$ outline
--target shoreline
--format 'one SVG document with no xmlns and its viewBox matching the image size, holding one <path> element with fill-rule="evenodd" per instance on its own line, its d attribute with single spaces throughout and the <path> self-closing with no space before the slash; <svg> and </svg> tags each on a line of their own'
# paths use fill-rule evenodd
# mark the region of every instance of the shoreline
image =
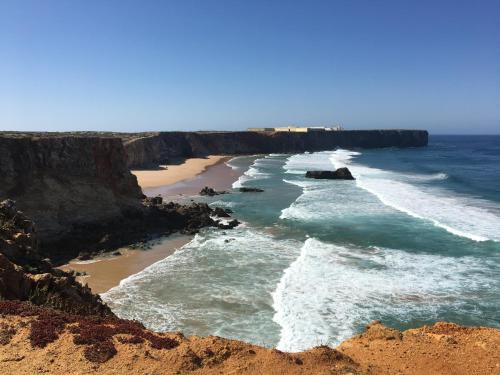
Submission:
<svg viewBox="0 0 500 375">
<path fill-rule="evenodd" d="M 123 279 L 140 272 L 151 265 L 171 255 L 177 250 L 192 240 L 194 236 L 175 233 L 169 236 L 154 241 L 150 249 L 145 250 L 135 249 L 128 247 L 117 249 L 120 255 L 109 254 L 94 258 L 90 261 L 81 261 L 74 259 L 59 268 L 65 271 L 73 271 L 87 273 L 76 278 L 83 285 L 88 284 L 93 293 L 101 294 L 118 285 Z M 148 197 L 162 195 L 166 201 L 186 198 L 196 195 L 205 186 L 210 186 L 217 190 L 223 190 L 230 189 L 233 182 L 237 180 L 243 172 L 236 172 L 224 162 L 233 158 L 226 156 L 215 156 L 210 159 L 195 159 L 196 168 L 193 168 L 193 163 L 188 163 L 190 159 L 178 166 L 173 174 L 171 169 L 157 171 L 146 171 L 159 174 L 156 178 L 165 181 L 177 181 L 158 186 L 152 187 L 140 186 Z M 151 182 L 143 178 L 143 182 Z M 169 171 L 173 176 L 168 176 Z"/>
<path fill-rule="evenodd" d="M 191 179 L 204 172 L 209 168 L 219 163 L 228 158 L 227 156 L 219 155 L 210 155 L 205 158 L 191 158 L 183 160 L 183 162 L 179 164 L 162 165 L 158 170 L 131 170 L 131 173 L 137 177 L 138 184 L 142 189 L 155 188 L 174 184 Z"/>
<path fill-rule="evenodd" d="M 97 257 L 90 261 L 82 261 L 74 260 L 59 268 L 65 271 L 70 271 L 70 270 L 87 273 L 81 276 L 77 276 L 77 281 L 84 285 L 87 284 L 91 289 L 93 293 L 100 294 L 104 293 L 114 287 L 118 286 L 123 279 L 140 272 L 151 265 L 171 255 L 177 250 L 192 240 L 193 236 L 178 234 L 174 234 L 165 237 L 153 245 L 150 249 L 144 250 L 125 248 L 119 249 L 120 255 L 106 255 L 101 257 Z"/>
</svg>

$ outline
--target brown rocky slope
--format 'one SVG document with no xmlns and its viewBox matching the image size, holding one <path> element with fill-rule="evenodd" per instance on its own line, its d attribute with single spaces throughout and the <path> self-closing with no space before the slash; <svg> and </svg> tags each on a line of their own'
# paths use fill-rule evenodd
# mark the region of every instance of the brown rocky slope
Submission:
<svg viewBox="0 0 500 375">
<path fill-rule="evenodd" d="M 323 346 L 299 353 L 286 353 L 241 342 L 217 337 L 185 337 L 179 333 L 153 333 L 143 328 L 139 323 L 113 318 L 101 318 L 64 314 L 57 311 L 13 301 L 0 302 L 0 361 L 5 372 L 17 374 L 144 374 L 374 374 L 500 374 L 500 329 L 463 327 L 448 323 L 437 323 L 431 326 L 401 332 L 384 326 L 376 322 L 367 327 L 366 332 L 343 343 L 336 349 Z"/>
</svg>

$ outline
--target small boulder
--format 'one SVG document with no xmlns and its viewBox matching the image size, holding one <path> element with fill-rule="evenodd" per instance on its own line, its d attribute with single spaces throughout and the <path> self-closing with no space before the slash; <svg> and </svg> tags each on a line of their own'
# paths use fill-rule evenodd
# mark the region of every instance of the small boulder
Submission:
<svg viewBox="0 0 500 375">
<path fill-rule="evenodd" d="M 232 229 L 239 225 L 240 223 L 238 220 L 234 219 L 226 223 L 219 223 L 218 226 L 219 229 Z"/>
<path fill-rule="evenodd" d="M 355 179 L 352 175 L 348 168 L 344 167 L 345 168 L 340 168 L 334 171 L 307 171 L 305 176 L 306 178 L 321 179 L 336 179 L 349 180 L 353 180 Z"/>
<path fill-rule="evenodd" d="M 220 217 L 230 217 L 229 213 L 225 210 L 223 208 L 217 207 L 214 210 L 214 212 L 215 216 Z"/>
<path fill-rule="evenodd" d="M 77 258 L 78 260 L 83 261 L 91 260 L 92 259 L 92 255 L 88 252 L 81 252 Z"/>
<path fill-rule="evenodd" d="M 238 191 L 246 193 L 247 192 L 264 192 L 264 190 L 258 188 L 242 187 L 238 189 L 240 190 Z"/>
<path fill-rule="evenodd" d="M 224 194 L 228 193 L 225 191 L 216 191 L 212 188 L 206 186 L 200 191 L 199 195 L 204 196 L 212 196 Z"/>
</svg>

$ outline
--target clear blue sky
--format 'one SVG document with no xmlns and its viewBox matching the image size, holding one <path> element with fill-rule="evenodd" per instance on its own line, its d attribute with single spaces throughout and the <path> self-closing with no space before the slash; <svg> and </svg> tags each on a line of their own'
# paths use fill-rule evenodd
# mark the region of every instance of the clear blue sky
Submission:
<svg viewBox="0 0 500 375">
<path fill-rule="evenodd" d="M 243 129 L 249 126 L 271 126 L 293 124 L 327 125 L 341 122 L 348 128 L 426 128 L 435 133 L 500 133 L 500 1 L 354 0 L 325 1 L 191 0 L 168 1 L 88 0 L 0 0 L 0 130 L 102 130 L 125 131 L 209 129 Z"/>
</svg>

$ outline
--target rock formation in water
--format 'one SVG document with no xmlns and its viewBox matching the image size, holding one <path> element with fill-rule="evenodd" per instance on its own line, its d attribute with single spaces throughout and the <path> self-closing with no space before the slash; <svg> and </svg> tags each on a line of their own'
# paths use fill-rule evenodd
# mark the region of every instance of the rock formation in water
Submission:
<svg viewBox="0 0 500 375">
<path fill-rule="evenodd" d="M 240 190 L 239 191 L 243 193 L 264 192 L 264 190 L 259 188 L 247 187 L 242 187 L 238 189 Z"/>
<path fill-rule="evenodd" d="M 212 196 L 226 194 L 228 193 L 225 191 L 216 191 L 212 188 L 205 186 L 199 193 L 199 195 L 204 196 Z"/>
<path fill-rule="evenodd" d="M 333 171 L 307 171 L 305 175 L 306 178 L 320 179 L 353 180 L 355 179 L 352 175 L 348 168 L 344 167 L 342 168 L 338 168 L 337 170 Z"/>
</svg>

